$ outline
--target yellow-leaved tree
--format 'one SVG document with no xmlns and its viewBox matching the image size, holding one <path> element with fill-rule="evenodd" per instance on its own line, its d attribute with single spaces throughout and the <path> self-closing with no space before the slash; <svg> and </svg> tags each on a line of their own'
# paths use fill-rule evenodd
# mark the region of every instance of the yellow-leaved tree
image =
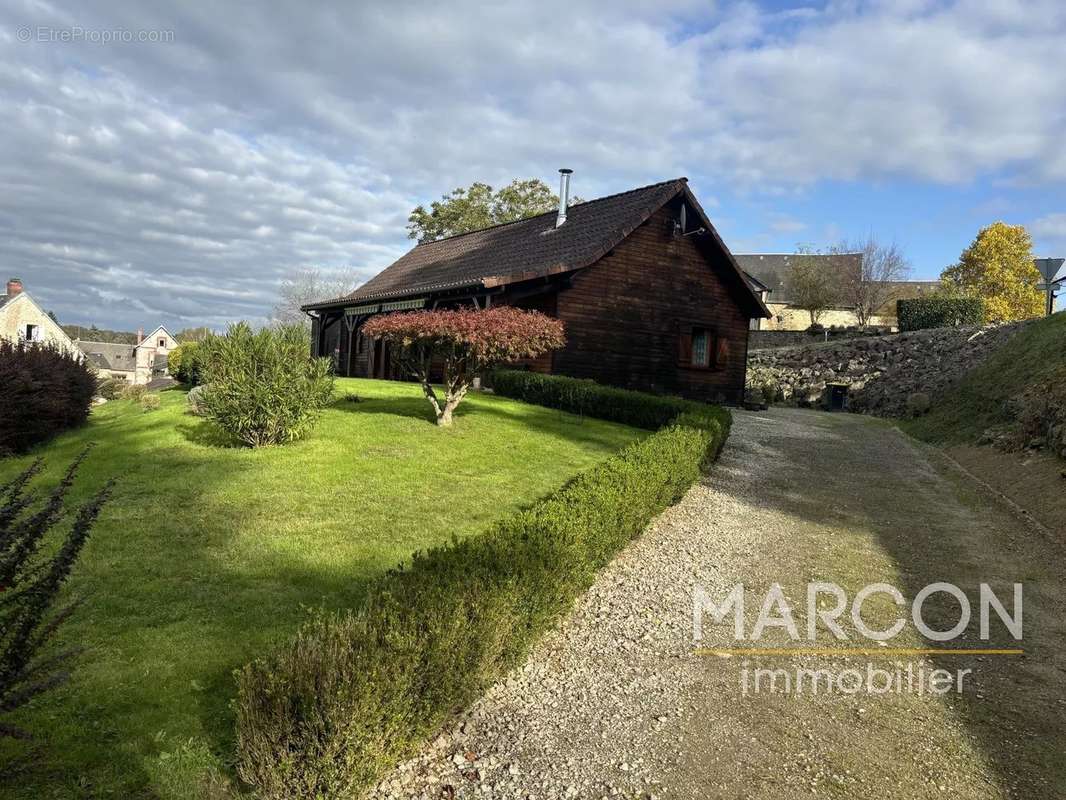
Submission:
<svg viewBox="0 0 1066 800">
<path fill-rule="evenodd" d="M 1032 240 L 1024 226 L 996 222 L 980 230 L 973 243 L 962 252 L 958 263 L 945 269 L 940 277 L 947 291 L 984 299 L 986 320 L 992 322 L 1014 321 L 1040 316 L 1044 310 L 1044 296 L 1036 286 L 1042 278 L 1033 261 Z"/>
</svg>

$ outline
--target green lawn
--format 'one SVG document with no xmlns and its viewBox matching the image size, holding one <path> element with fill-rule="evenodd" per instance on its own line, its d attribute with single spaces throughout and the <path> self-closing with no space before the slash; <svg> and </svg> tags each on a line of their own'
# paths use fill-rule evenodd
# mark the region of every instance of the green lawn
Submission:
<svg viewBox="0 0 1066 800">
<path fill-rule="evenodd" d="M 50 483 L 87 441 L 98 443 L 81 471 L 74 496 L 83 497 L 114 475 L 120 481 L 77 566 L 69 588 L 90 598 L 62 630 L 62 640 L 88 647 L 67 686 L 39 700 L 19 720 L 45 739 L 21 774 L 0 779 L 0 796 L 17 798 L 156 797 L 155 767 L 192 738 L 226 760 L 232 755 L 232 671 L 292 633 L 310 606 L 348 607 L 358 599 L 367 581 L 420 549 L 484 529 L 489 522 L 553 490 L 576 473 L 614 453 L 644 433 L 635 429 L 485 395 L 472 395 L 460 406 L 453 429 L 437 429 L 417 385 L 340 379 L 336 396 L 357 393 L 361 402 L 339 399 L 323 416 L 314 433 L 301 442 L 255 451 L 215 445 L 207 423 L 185 412 L 184 392 L 164 391 L 161 410 L 145 413 L 128 401 L 114 401 L 94 410 L 89 425 L 43 448 Z M 0 479 L 9 477 L 29 459 L 0 461 Z"/>
</svg>

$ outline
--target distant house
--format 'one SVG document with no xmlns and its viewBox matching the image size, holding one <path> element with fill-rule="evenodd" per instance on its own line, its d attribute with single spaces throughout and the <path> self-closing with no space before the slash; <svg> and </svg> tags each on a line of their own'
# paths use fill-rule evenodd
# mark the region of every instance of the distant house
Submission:
<svg viewBox="0 0 1066 800">
<path fill-rule="evenodd" d="M 593 379 L 606 384 L 681 395 L 704 400 L 738 400 L 743 394 L 750 319 L 770 316 L 682 177 L 567 207 L 567 175 L 558 211 L 418 245 L 352 294 L 303 306 L 313 318 L 312 353 L 334 357 L 339 374 L 385 378 L 398 377 L 386 343 L 369 339 L 360 332 L 365 321 L 375 315 L 412 309 L 507 305 L 541 311 L 565 322 L 567 345 L 524 366 L 535 371 Z"/>
<path fill-rule="evenodd" d="M 806 330 L 810 325 L 810 315 L 806 310 L 796 306 L 789 287 L 789 271 L 797 258 L 810 260 L 837 274 L 861 269 L 862 253 L 843 253 L 836 254 L 736 254 L 736 261 L 745 272 L 754 291 L 758 293 L 772 315 L 766 320 L 752 320 L 756 330 Z M 875 313 L 870 322 L 875 325 L 892 326 L 896 324 L 895 301 L 899 299 L 922 296 L 940 290 L 939 281 L 892 281 L 889 299 Z M 823 312 L 819 321 L 823 326 L 856 326 L 859 322 L 853 305 L 841 304 L 828 308 Z"/>
<path fill-rule="evenodd" d="M 146 384 L 154 378 L 166 374 L 168 355 L 178 344 L 176 340 L 162 325 L 145 337 L 142 330 L 138 332 L 138 344 L 111 343 L 77 340 L 76 345 L 99 372 L 112 378 L 134 384 Z"/>
<path fill-rule="evenodd" d="M 80 352 L 75 344 L 63 330 L 33 299 L 24 289 L 22 281 L 17 278 L 12 278 L 6 282 L 6 293 L 0 296 L 0 338 L 14 342 L 23 341 L 49 344 L 76 354 Z"/>
</svg>

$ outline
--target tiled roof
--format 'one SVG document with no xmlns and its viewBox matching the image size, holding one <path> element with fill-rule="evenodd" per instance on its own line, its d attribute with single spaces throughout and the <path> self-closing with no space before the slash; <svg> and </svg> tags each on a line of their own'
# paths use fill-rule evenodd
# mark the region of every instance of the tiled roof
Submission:
<svg viewBox="0 0 1066 800">
<path fill-rule="evenodd" d="M 310 309 L 356 302 L 404 297 L 452 288 L 493 286 L 575 270 L 592 264 L 618 244 L 652 214 L 681 192 L 686 192 L 692 205 L 699 206 L 687 189 L 687 178 L 679 178 L 581 203 L 569 208 L 565 225 L 555 227 L 557 212 L 553 211 L 525 219 L 418 245 L 365 284 L 346 296 L 309 304 L 303 308 Z M 752 305 L 761 309 L 758 299 L 751 295 Z M 738 272 L 738 285 L 749 288 Z"/>
<path fill-rule="evenodd" d="M 77 345 L 93 364 L 100 368 L 121 371 L 134 371 L 136 367 L 136 359 L 134 346 L 129 344 L 82 341 L 78 341 Z"/>
</svg>

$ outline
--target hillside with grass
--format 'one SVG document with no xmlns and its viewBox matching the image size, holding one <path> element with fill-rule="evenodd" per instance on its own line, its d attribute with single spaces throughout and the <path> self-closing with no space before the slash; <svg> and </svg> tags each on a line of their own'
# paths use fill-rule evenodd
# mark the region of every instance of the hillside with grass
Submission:
<svg viewBox="0 0 1066 800">
<path fill-rule="evenodd" d="M 1060 374 L 1066 378 L 1066 312 L 1030 324 L 1015 335 L 955 385 L 940 395 L 932 398 L 932 407 L 927 415 L 903 423 L 909 433 L 924 440 L 943 443 L 960 443 L 977 441 L 987 429 L 1015 423 L 1009 402 L 1030 388 L 1049 381 Z"/>
</svg>

